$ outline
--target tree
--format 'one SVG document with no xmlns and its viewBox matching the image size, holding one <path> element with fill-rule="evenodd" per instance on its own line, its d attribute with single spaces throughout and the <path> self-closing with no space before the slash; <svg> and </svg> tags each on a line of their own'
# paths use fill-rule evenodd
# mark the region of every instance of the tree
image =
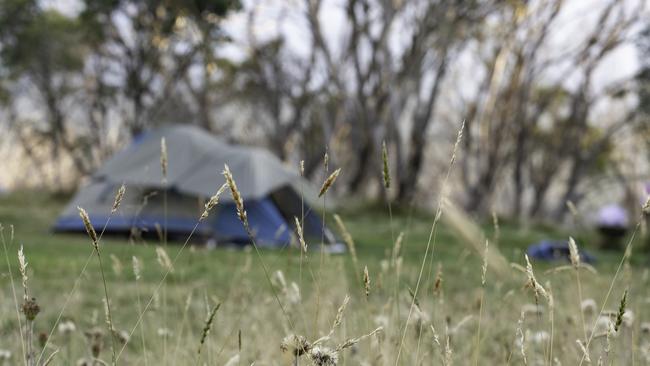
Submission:
<svg viewBox="0 0 650 366">
<path fill-rule="evenodd" d="M 299 155 L 308 157 L 306 167 L 315 167 L 329 145 L 330 162 L 348 166 L 347 189 L 357 194 L 365 192 L 368 185 L 378 184 L 380 175 L 379 146 L 386 139 L 395 149 L 400 171 L 396 197 L 405 202 L 413 198 L 422 168 L 429 127 L 434 118 L 436 104 L 448 65 L 457 56 L 465 41 L 491 7 L 490 1 L 385 1 L 349 0 L 344 3 L 340 14 L 344 19 L 339 42 L 334 43 L 326 38 L 323 20 L 323 0 L 307 0 L 299 10 L 309 35 L 309 51 L 300 55 L 292 54 L 281 33 L 278 38 L 266 43 L 258 41 L 253 31 L 249 37 L 252 50 L 247 61 L 236 72 L 242 82 L 239 94 L 261 110 L 271 148 L 282 158 L 287 158 L 293 135 L 298 135 Z M 391 38 L 400 37 L 404 42 L 398 48 L 391 44 Z M 401 119 L 410 125 L 410 130 L 401 125 Z M 255 8 L 248 19 L 256 19 Z M 316 145 L 320 153 L 313 153 Z"/>
<path fill-rule="evenodd" d="M 210 114 L 206 109 L 208 103 L 205 99 L 208 87 L 210 69 L 214 66 L 214 53 L 217 46 L 224 38 L 220 31 L 220 20 L 232 8 L 239 4 L 233 0 L 166 1 L 159 0 L 137 1 L 87 0 L 81 17 L 88 30 L 88 34 L 95 32 L 97 39 L 94 51 L 107 64 L 103 74 L 96 77 L 99 83 L 108 83 L 117 89 L 123 99 L 122 112 L 131 135 L 137 135 L 160 116 L 160 111 L 179 90 L 178 84 L 184 82 L 201 112 L 197 115 L 204 127 L 210 127 Z M 202 72 L 195 82 L 188 74 L 190 69 L 196 65 Z M 197 84 L 204 86 L 203 91 L 197 91 Z"/>
<path fill-rule="evenodd" d="M 67 120 L 70 115 L 69 105 L 74 103 L 80 82 L 79 74 L 83 68 L 84 59 L 86 52 L 80 32 L 80 24 L 74 19 L 69 18 L 53 10 L 41 10 L 34 1 L 6 1 L 0 9 L 0 22 L 6 25 L 0 33 L 2 68 L 12 83 L 7 87 L 12 98 L 7 98 L 6 102 L 9 108 L 19 108 L 14 102 L 21 98 L 32 96 L 36 99 L 32 101 L 37 117 L 10 121 L 16 127 L 27 151 L 33 156 L 48 151 L 53 161 L 58 162 L 64 152 L 70 155 L 77 170 L 81 172 L 87 172 L 91 164 L 86 153 L 88 148 L 84 141 L 73 134 Z M 73 43 L 77 47 L 68 47 Z"/>
</svg>

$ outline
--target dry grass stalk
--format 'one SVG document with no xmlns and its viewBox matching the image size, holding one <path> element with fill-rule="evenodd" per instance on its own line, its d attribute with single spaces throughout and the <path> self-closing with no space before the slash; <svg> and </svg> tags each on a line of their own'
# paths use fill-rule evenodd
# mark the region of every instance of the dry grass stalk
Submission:
<svg viewBox="0 0 650 366">
<path fill-rule="evenodd" d="M 224 183 L 218 190 L 208 201 L 204 206 L 204 210 L 202 214 L 199 219 L 199 221 L 202 221 L 208 217 L 211 210 L 218 204 L 221 194 L 227 189 L 228 185 L 227 183 Z"/>
<path fill-rule="evenodd" d="M 382 331 L 383 331 L 383 327 L 379 327 L 369 333 L 356 338 L 347 339 L 346 341 L 342 343 L 337 346 L 336 351 L 339 352 L 342 350 L 353 346 L 362 340 L 366 338 L 368 338 Z"/>
<path fill-rule="evenodd" d="M 109 333 L 111 336 L 111 340 L 112 360 L 114 364 L 116 363 L 115 338 L 113 334 L 113 328 L 112 316 L 110 306 L 108 290 L 103 268 L 103 265 L 99 248 L 98 237 L 86 211 L 82 208 L 78 206 L 79 213 L 88 234 L 91 239 L 98 260 L 104 291 L 105 298 L 107 309 L 107 321 Z"/>
<path fill-rule="evenodd" d="M 161 151 L 160 158 L 161 170 L 163 178 L 163 182 L 167 182 L 168 170 L 168 157 L 166 140 L 163 136 L 163 138 L 161 138 Z"/>
<path fill-rule="evenodd" d="M 574 218 L 575 219 L 577 219 L 579 216 L 579 212 L 577 208 L 573 202 L 569 200 L 567 202 L 566 200 L 566 205 L 569 211 Z"/>
<path fill-rule="evenodd" d="M 498 217 L 495 211 L 492 211 L 492 217 L 494 233 L 493 238 L 493 242 L 497 245 L 499 244 L 500 234 L 500 229 Z"/>
<path fill-rule="evenodd" d="M 525 255 L 526 265 L 526 272 L 528 280 L 526 285 L 534 290 L 535 299 L 537 303 L 540 295 L 547 300 L 549 300 L 548 294 L 544 288 L 537 280 L 534 274 L 532 266 L 530 262 L 527 254 Z"/>
<path fill-rule="evenodd" d="M 434 324 L 430 324 L 430 328 L 432 331 L 433 336 L 433 340 L 436 345 L 440 347 L 442 347 L 441 343 L 440 342 L 438 334 L 436 330 L 433 325 Z"/>
<path fill-rule="evenodd" d="M 175 272 L 174 271 L 174 268 L 173 263 L 170 258 L 166 251 L 163 247 L 156 247 L 157 260 L 160 266 L 165 270 L 171 273 Z"/>
<path fill-rule="evenodd" d="M 28 294 L 28 290 L 27 283 L 28 277 L 26 272 L 27 270 L 26 269 L 28 264 L 24 255 L 24 250 L 22 244 L 18 252 L 19 267 L 19 271 L 21 275 L 22 281 L 22 285 L 24 292 L 23 299 L 25 302 L 29 300 Z"/>
<path fill-rule="evenodd" d="M 295 221 L 296 229 L 297 232 L 300 245 L 302 251 L 305 253 L 307 252 L 307 245 L 305 241 L 304 236 L 303 230 L 299 220 L 297 217 L 294 217 Z"/>
<path fill-rule="evenodd" d="M 342 322 L 344 313 L 346 309 L 350 299 L 349 295 L 346 295 L 342 303 L 339 307 L 335 316 L 333 323 L 328 334 L 318 339 L 312 343 L 312 346 L 315 346 L 330 339 L 331 337 Z"/>
<path fill-rule="evenodd" d="M 616 315 L 616 319 L 614 327 L 614 329 L 617 333 L 623 321 L 623 318 L 626 310 L 628 290 L 626 289 L 624 292 L 620 302 L 618 311 Z"/>
<path fill-rule="evenodd" d="M 452 365 L 452 359 L 453 353 L 450 342 L 450 337 L 451 336 L 447 335 L 446 340 L 444 354 L 444 366 L 448 366 Z"/>
<path fill-rule="evenodd" d="M 349 295 L 346 294 L 346 295 L 342 303 L 338 309 L 338 310 L 331 328 L 332 331 L 339 327 L 342 322 L 344 313 L 346 309 L 350 299 Z"/>
<path fill-rule="evenodd" d="M 577 338 L 576 342 L 583 356 L 584 362 L 591 364 L 591 361 L 589 353 L 585 345 L 578 339 Z"/>
<path fill-rule="evenodd" d="M 123 183 L 118 190 L 114 199 L 114 203 L 113 203 L 111 211 L 111 214 L 114 214 L 118 209 L 123 199 L 124 195 L 126 191 L 126 187 Z"/>
<path fill-rule="evenodd" d="M 96 232 L 85 209 L 81 208 L 82 207 L 77 207 L 78 211 L 83 223 L 87 233 L 91 239 L 94 249 L 99 253 L 98 237 Z"/>
<path fill-rule="evenodd" d="M 239 218 L 243 225 L 262 267 L 266 279 L 274 298 L 290 326 L 293 330 L 293 322 L 288 314 L 277 293 L 272 283 L 269 270 L 265 264 L 256 242 L 255 236 L 250 227 L 244 207 L 243 199 L 230 170 L 227 164 L 224 167 L 223 174 L 230 189 L 233 200 L 235 202 Z"/>
<path fill-rule="evenodd" d="M 141 279 L 141 264 L 137 257 L 133 256 L 132 257 L 132 265 L 134 276 L 136 280 L 137 281 Z"/>
<path fill-rule="evenodd" d="M 236 183 L 228 166 L 229 165 L 225 165 L 222 174 L 224 175 L 227 184 L 230 189 L 232 196 L 234 202 L 235 202 L 239 219 L 243 222 L 245 226 L 248 226 L 248 223 L 246 211 L 244 210 L 244 206 L 243 199 L 237 187 Z"/>
<path fill-rule="evenodd" d="M 488 252 L 489 242 L 487 239 L 485 242 L 485 249 L 483 258 L 481 282 L 482 286 L 484 286 L 486 282 L 486 276 L 488 265 Z"/>
<path fill-rule="evenodd" d="M 434 294 L 439 294 L 442 290 L 443 278 L 443 274 L 442 263 L 438 263 L 438 265 L 434 282 L 434 286 L 433 290 Z"/>
<path fill-rule="evenodd" d="M 365 292 L 366 298 L 368 298 L 370 293 L 370 286 L 371 282 L 367 266 L 365 266 L 364 269 L 363 279 Z"/>
<path fill-rule="evenodd" d="M 525 334 L 523 328 L 525 317 L 525 312 L 522 311 L 519 319 L 517 325 L 516 334 L 519 339 L 520 349 L 519 349 L 524 365 L 528 365 L 525 346 L 526 344 Z"/>
<path fill-rule="evenodd" d="M 358 273 L 356 268 L 359 268 L 358 263 L 358 259 L 356 251 L 356 247 L 352 236 L 347 229 L 339 215 L 335 214 L 333 216 L 340 232 L 343 238 L 343 240 L 347 246 L 353 260 L 355 268 L 355 273 Z"/>
<path fill-rule="evenodd" d="M 318 197 L 321 197 L 326 193 L 336 180 L 340 173 L 341 169 L 342 168 L 337 168 L 334 172 L 330 174 L 324 182 L 319 192 Z"/>
<path fill-rule="evenodd" d="M 121 275 L 123 268 L 123 266 L 121 262 L 118 257 L 113 254 L 110 254 L 109 257 L 110 258 L 112 263 L 112 267 L 114 272 L 117 276 Z"/>
<path fill-rule="evenodd" d="M 570 261 L 577 271 L 580 266 L 580 258 L 578 249 L 574 239 L 570 236 L 569 241 Z"/>
<path fill-rule="evenodd" d="M 198 348 L 197 353 L 199 356 L 201 354 L 201 350 L 209 333 L 214 319 L 217 312 L 220 307 L 220 303 L 217 304 L 217 305 L 213 307 L 212 311 L 209 313 L 202 331 L 202 333 Z"/>
<path fill-rule="evenodd" d="M 16 293 L 15 284 L 6 241 L 4 233 L 4 227 L 0 222 L 0 239 L 5 257 L 8 273 L 9 281 L 14 302 L 15 311 L 19 329 L 22 350 L 22 354 L 24 358 L 24 363 L 26 363 L 26 348 L 24 340 L 22 318 L 21 320 L 18 298 Z M 11 356 L 10 351 L 4 351 L 0 350 L 0 356 L 6 356 L 4 360 L 0 357 L 0 361 L 7 361 Z M 14 232 L 13 225 L 11 225 L 10 245 L 13 244 L 14 238 Z"/>
<path fill-rule="evenodd" d="M 396 259 L 400 256 L 401 252 L 401 248 L 404 236 L 404 232 L 400 232 L 398 235 L 397 239 L 395 241 L 392 252 L 392 258 L 391 256 L 392 261 L 392 265 L 395 266 Z"/>
<path fill-rule="evenodd" d="M 389 189 L 391 185 L 391 180 L 389 168 L 388 155 L 387 149 L 385 140 L 382 143 L 382 160 L 383 166 L 382 173 L 384 185 L 385 189 Z"/>
</svg>

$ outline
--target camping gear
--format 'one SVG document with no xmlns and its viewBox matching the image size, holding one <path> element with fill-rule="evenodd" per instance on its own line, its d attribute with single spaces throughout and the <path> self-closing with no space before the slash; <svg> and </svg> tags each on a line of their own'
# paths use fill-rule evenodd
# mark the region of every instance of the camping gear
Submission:
<svg viewBox="0 0 650 366">
<path fill-rule="evenodd" d="M 543 240 L 528 247 L 527 252 L 528 256 L 534 259 L 539 260 L 553 261 L 562 260 L 570 261 L 570 252 L 568 242 L 566 241 Z M 595 262 L 595 257 L 583 250 L 580 250 L 579 253 L 581 261 L 587 263 L 591 263 Z"/>
<path fill-rule="evenodd" d="M 607 249 L 613 250 L 622 248 L 621 242 L 627 233 L 629 226 L 629 221 L 627 211 L 619 205 L 615 204 L 611 204 L 603 207 L 598 211 L 597 218 L 597 226 L 598 230 L 601 234 L 601 239 L 600 248 Z"/>
<path fill-rule="evenodd" d="M 228 190 L 221 195 L 220 202 L 205 220 L 198 222 L 206 201 L 221 187 L 225 180 L 221 173 L 227 163 L 242 195 L 252 233 L 259 246 L 275 247 L 287 245 L 295 228 L 294 217 L 303 218 L 304 236 L 315 244 L 323 242 L 333 244 L 335 240 L 331 232 L 322 225 L 322 219 L 309 205 L 315 195 L 314 190 L 299 176 L 289 170 L 269 152 L 259 148 L 231 145 L 197 127 L 184 125 L 164 127 L 136 138 L 134 142 L 105 163 L 78 192 L 56 222 L 53 230 L 57 232 L 84 232 L 84 226 L 78 214 L 77 206 L 85 208 L 93 225 L 99 232 L 105 226 L 105 233 L 137 234 L 155 236 L 166 230 L 169 239 L 184 240 L 194 229 L 194 237 L 215 240 L 219 243 L 249 244 L 250 240 L 237 215 L 236 207 Z M 123 182 L 127 187 L 120 209 L 109 219 L 115 193 Z M 167 180 L 163 179 L 160 160 L 162 137 L 166 141 L 168 165 Z"/>
</svg>

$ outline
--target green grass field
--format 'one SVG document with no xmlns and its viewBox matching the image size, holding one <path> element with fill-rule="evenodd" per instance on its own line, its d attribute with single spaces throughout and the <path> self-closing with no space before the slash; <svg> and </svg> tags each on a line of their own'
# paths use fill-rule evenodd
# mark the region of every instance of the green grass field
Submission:
<svg viewBox="0 0 650 366">
<path fill-rule="evenodd" d="M 298 249 L 262 250 L 260 259 L 253 250 L 186 248 L 173 263 L 173 271 L 161 282 L 166 270 L 159 262 L 155 244 L 137 245 L 107 237 L 101 240 L 101 252 L 109 295 L 114 328 L 122 337 L 114 342 L 119 364 L 150 364 L 267 365 L 316 364 L 328 365 L 327 360 L 304 356 L 295 359 L 291 351 L 284 352 L 279 348 L 284 337 L 292 334 L 304 336 L 310 343 L 328 334 L 346 294 L 352 297 L 339 326 L 318 346 L 334 348 L 340 365 L 499 364 L 557 364 L 579 364 L 583 354 L 575 340 L 592 338 L 589 349 L 592 364 L 600 357 L 608 364 L 647 364 L 650 350 L 648 298 L 646 259 L 637 249 L 612 282 L 623 253 L 603 253 L 585 244 L 598 258 L 597 273 L 580 270 L 580 295 L 575 270 L 547 271 L 562 264 L 532 263 L 538 281 L 553 297 L 553 305 L 526 286 L 526 274 L 514 268 L 487 268 L 486 283 L 482 286 L 482 251 L 473 250 L 450 225 L 440 224 L 432 241 L 433 251 L 422 265 L 433 218 L 426 214 L 395 213 L 392 223 L 385 208 L 375 207 L 341 212 L 342 217 L 355 241 L 359 259 L 356 267 L 351 254 L 328 256 L 311 250 L 303 260 Z M 36 298 L 41 310 L 34 322 L 36 359 L 42 353 L 41 364 L 53 351 L 59 351 L 50 364 L 71 365 L 84 358 L 90 364 L 111 363 L 113 346 L 105 322 L 104 289 L 97 260 L 88 237 L 81 235 L 54 235 L 47 230 L 67 200 L 33 192 L 22 192 L 0 198 L 0 215 L 11 274 L 4 253 L 0 262 L 0 349 L 12 351 L 8 364 L 24 364 L 19 318 L 24 327 L 24 316 L 16 311 L 11 278 L 19 305 L 23 294 L 16 252 L 21 244 L 27 259 L 28 294 Z M 500 225 L 498 243 L 490 242 L 490 253 L 499 252 L 510 262 L 525 266 L 523 254 L 527 245 L 543 238 L 563 239 L 574 234 L 581 246 L 595 237 L 591 233 Z M 617 312 L 624 289 L 629 289 L 626 321 L 615 334 L 590 333 L 601 309 Z M 207 314 L 216 304 L 220 305 L 202 350 L 198 352 Z M 402 231 L 405 235 L 398 261 L 392 260 L 393 240 Z M 351 346 L 335 350 L 346 340 L 367 334 L 379 327 L 383 329 Z M 182 245 L 171 242 L 165 250 L 173 261 Z M 371 291 L 366 299 L 362 273 L 367 265 Z M 133 256 L 141 262 L 141 278 L 136 281 L 132 267 Z M 581 308 L 580 299 L 594 299 L 597 309 Z M 494 239 L 494 228 L 489 224 L 480 226 L 488 239 Z M 73 331 L 56 328 L 57 321 L 76 324 Z M 612 283 L 612 290 L 605 307 L 603 302 Z M 51 334 L 45 350 L 42 346 L 45 336 Z M 14 225 L 15 237 L 11 242 L 10 225 Z M 334 220 L 327 216 L 327 223 L 334 229 Z M 93 346 L 98 359 L 91 362 Z M 271 285 L 262 268 L 268 268 Z"/>
</svg>

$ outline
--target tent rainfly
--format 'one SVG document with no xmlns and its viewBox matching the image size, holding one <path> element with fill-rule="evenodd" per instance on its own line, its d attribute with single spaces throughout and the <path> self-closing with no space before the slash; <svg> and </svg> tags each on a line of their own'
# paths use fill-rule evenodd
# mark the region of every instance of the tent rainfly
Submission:
<svg viewBox="0 0 650 366">
<path fill-rule="evenodd" d="M 250 240 L 237 216 L 235 204 L 227 191 L 222 195 L 219 203 L 211 212 L 209 217 L 198 224 L 198 218 L 203 211 L 205 202 L 225 183 L 221 173 L 225 164 L 229 166 L 244 200 L 244 204 L 252 231 L 259 246 L 278 247 L 289 245 L 294 228 L 294 217 L 304 217 L 303 230 L 306 238 L 318 243 L 324 240 L 328 244 L 334 243 L 334 237 L 306 202 L 314 202 L 314 191 L 302 178 L 288 170 L 280 161 L 267 151 L 259 148 L 231 145 L 197 127 L 187 126 L 169 126 L 149 132 L 135 139 L 133 143 L 108 161 L 91 177 L 88 184 L 79 191 L 57 220 L 53 228 L 55 232 L 81 232 L 85 230 L 76 206 L 85 208 L 93 225 L 99 230 L 105 227 L 105 233 L 154 235 L 165 228 L 169 238 L 181 240 L 187 237 L 197 224 L 194 234 L 197 238 L 216 240 L 218 244 L 248 244 Z M 119 210 L 109 219 L 115 193 L 122 183 L 128 187 Z M 167 145 L 168 167 L 167 179 L 164 183 L 160 164 L 161 140 L 164 136 Z"/>
</svg>

